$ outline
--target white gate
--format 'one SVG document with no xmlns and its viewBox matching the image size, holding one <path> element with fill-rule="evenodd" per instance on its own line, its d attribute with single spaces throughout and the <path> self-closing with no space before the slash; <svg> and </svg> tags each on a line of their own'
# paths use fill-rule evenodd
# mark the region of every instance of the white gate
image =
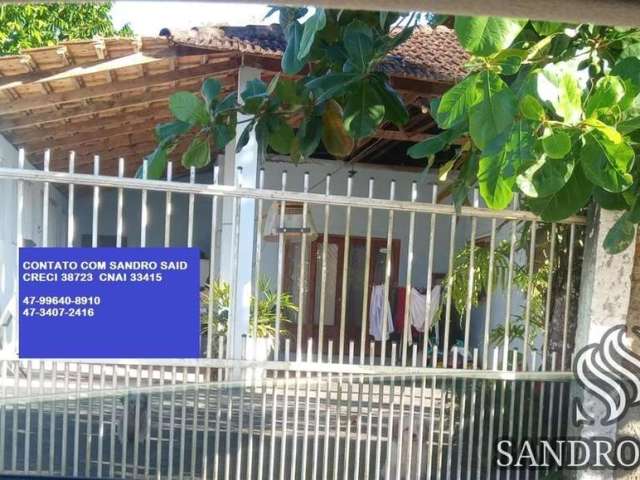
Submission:
<svg viewBox="0 0 640 480">
<path fill-rule="evenodd" d="M 207 244 L 209 284 L 220 280 L 220 261 L 237 262 L 241 199 L 255 201 L 257 209 L 251 318 L 233 318 L 238 289 L 229 278 L 228 316 L 221 320 L 210 288 L 203 316 L 203 359 L 195 361 L 20 361 L 8 358 L 0 366 L 0 472 L 131 478 L 456 478 L 545 477 L 545 472 L 504 471 L 495 467 L 495 441 L 499 438 L 556 437 L 564 432 L 575 318 L 584 217 L 548 225 L 527 211 L 511 209 L 499 212 L 479 207 L 477 198 L 457 211 L 452 205 L 438 202 L 437 187 L 410 184 L 407 192 L 399 192 L 395 181 L 388 186 L 388 198 L 378 198 L 374 179 L 366 183 L 367 196 L 354 195 L 354 178 L 346 178 L 344 194 L 331 192 L 332 179 L 324 179 L 325 193 L 312 193 L 305 173 L 300 192 L 289 189 L 285 172 L 279 189 L 266 189 L 264 171 L 258 188 L 217 184 L 217 167 L 211 183 L 197 183 L 193 169 L 187 182 L 171 181 L 171 165 L 168 181 L 125 178 L 122 160 L 119 177 L 100 176 L 97 156 L 93 175 L 75 173 L 71 155 L 69 172 L 49 171 L 47 156 L 44 171 L 0 167 L 0 178 L 15 181 L 17 198 L 16 245 L 25 245 L 21 224 L 26 209 L 42 209 L 42 236 L 34 244 L 53 247 L 49 233 L 51 191 L 56 188 L 66 200 L 66 247 L 82 245 L 149 246 L 152 239 L 166 246 Z M 404 277 L 404 293 L 397 293 L 393 304 L 403 303 L 403 325 L 410 326 L 412 286 L 423 285 L 425 322 L 434 326 L 421 336 L 408 327 L 386 341 L 376 341 L 370 330 L 371 277 L 375 281 L 386 300 L 394 295 L 399 278 Z M 272 310 L 273 352 L 260 359 L 255 347 L 263 319 L 259 317 L 260 281 L 269 266 L 275 301 Z M 18 335 L 15 308 L 5 308 L 0 341 L 6 355 Z M 44 185 L 42 204 L 25 204 L 24 187 L 31 182 Z M 350 272 L 358 269 L 364 263 L 359 296 L 354 300 Z M 387 332 L 392 305 L 382 301 L 381 332 Z M 276 212 L 275 237 L 267 240 L 270 218 L 268 212 Z M 226 337 L 233 330 L 241 337 L 240 352 Z M 363 243 L 362 257 L 355 257 L 356 238 Z M 343 254 L 331 259 L 331 242 Z M 286 212 L 295 204 L 295 226 Z M 375 238 L 382 238 L 384 246 L 374 252 Z M 285 298 L 296 306 L 288 311 L 282 305 Z M 219 256 L 222 244 L 231 258 Z M 439 282 L 440 301 L 432 293 Z M 287 274 L 298 281 L 287 284 Z"/>
</svg>

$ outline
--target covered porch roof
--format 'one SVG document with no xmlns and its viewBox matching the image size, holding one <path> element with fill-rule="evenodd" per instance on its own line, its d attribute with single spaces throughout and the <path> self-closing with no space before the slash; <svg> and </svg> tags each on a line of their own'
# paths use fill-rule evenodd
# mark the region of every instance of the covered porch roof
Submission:
<svg viewBox="0 0 640 480">
<path fill-rule="evenodd" d="M 134 173 L 144 156 L 155 148 L 154 128 L 157 123 L 169 120 L 168 99 L 173 92 L 180 90 L 198 91 L 203 78 L 217 77 L 228 92 L 236 88 L 239 67 L 248 66 L 260 69 L 265 81 L 280 71 L 280 59 L 285 43 L 279 25 L 234 27 L 198 27 L 186 32 L 160 37 L 98 39 L 66 42 L 54 46 L 27 50 L 18 55 L 0 57 L 0 131 L 14 146 L 25 148 L 30 162 L 37 166 L 42 166 L 44 150 L 51 149 L 51 169 L 62 170 L 68 168 L 68 151 L 76 151 L 76 170 L 82 172 L 91 170 L 94 155 L 101 155 L 101 174 L 116 174 L 118 158 L 123 157 L 127 160 L 126 176 Z M 454 32 L 445 27 L 432 28 L 424 26 L 417 29 L 407 42 L 392 52 L 382 66 L 410 107 L 412 118 L 403 132 L 386 125 L 360 144 L 348 160 L 369 161 L 377 155 L 383 164 L 382 153 L 402 143 L 420 141 L 437 130 L 424 106 L 429 99 L 442 93 L 464 75 L 464 65 L 468 57 L 458 43 Z M 173 160 L 178 160 L 184 148 L 179 146 L 172 154 Z"/>
</svg>

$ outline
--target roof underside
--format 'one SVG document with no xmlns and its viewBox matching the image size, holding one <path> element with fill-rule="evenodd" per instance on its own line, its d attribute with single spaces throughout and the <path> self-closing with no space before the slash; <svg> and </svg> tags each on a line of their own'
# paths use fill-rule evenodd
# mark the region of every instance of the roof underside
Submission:
<svg viewBox="0 0 640 480">
<path fill-rule="evenodd" d="M 280 70 L 280 57 L 284 42 L 278 27 L 250 26 L 246 27 L 208 27 L 196 29 L 172 39 L 158 37 L 137 39 L 114 38 L 67 42 L 55 46 L 28 50 L 19 55 L 0 58 L 0 131 L 15 147 L 24 147 L 29 161 L 36 165 L 42 165 L 45 150 L 50 149 L 52 170 L 68 169 L 69 151 L 76 151 L 76 171 L 91 171 L 94 155 L 101 156 L 101 173 L 116 174 L 118 158 L 125 157 L 126 165 L 125 176 L 135 172 L 143 157 L 155 147 L 153 129 L 157 123 L 169 120 L 168 97 L 177 90 L 198 91 L 203 78 L 217 77 L 228 91 L 235 89 L 239 65 L 261 68 L 266 81 Z M 384 163 L 388 153 L 399 146 L 425 138 L 435 127 L 421 107 L 430 98 L 441 93 L 464 74 L 463 66 L 466 56 L 455 40 L 454 33 L 445 28 L 431 29 L 427 27 L 416 32 L 410 40 L 391 55 L 383 67 L 391 76 L 394 86 L 402 93 L 414 116 L 404 132 L 386 126 L 361 144 L 349 160 Z M 177 161 L 186 145 L 180 145 L 171 155 Z"/>
</svg>

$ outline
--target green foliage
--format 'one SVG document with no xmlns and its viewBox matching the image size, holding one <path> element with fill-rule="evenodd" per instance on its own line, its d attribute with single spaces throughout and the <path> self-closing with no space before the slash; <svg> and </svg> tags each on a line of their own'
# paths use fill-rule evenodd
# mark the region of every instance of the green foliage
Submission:
<svg viewBox="0 0 640 480">
<path fill-rule="evenodd" d="M 451 193 L 458 207 L 467 200 L 469 190 L 477 185 L 487 206 L 498 209 L 507 208 L 518 193 L 527 197 L 523 203 L 546 220 L 559 221 L 577 213 L 592 200 L 605 208 L 628 211 L 634 203 L 640 184 L 636 151 L 640 134 L 640 30 L 486 17 L 456 17 L 455 30 L 462 46 L 471 54 L 465 78 L 432 103 L 430 111 L 441 133 L 409 148 L 408 155 L 431 165 L 437 153 L 449 149 L 453 155 L 441 169 L 445 192 Z M 171 98 L 171 109 L 179 123 L 158 130 L 158 149 L 148 157 L 153 175 L 181 138 L 209 139 L 210 155 L 235 137 L 237 112 L 248 116 L 235 146 L 243 149 L 254 131 L 259 147 L 290 155 L 294 163 L 309 157 L 321 142 L 329 153 L 339 158 L 347 157 L 360 140 L 369 136 L 386 121 L 402 127 L 410 115 L 380 64 L 387 55 L 410 36 L 419 18 L 417 14 L 316 9 L 309 17 L 305 8 L 274 7 L 288 43 L 281 63 L 284 74 L 302 74 L 299 79 L 277 77 L 268 85 L 259 80 L 250 81 L 237 103 L 234 93 L 222 98 L 221 88 L 211 79 L 203 86 L 204 101 L 192 94 L 179 92 Z M 621 221 L 606 248 L 616 252 L 625 248 L 640 218 L 630 214 Z M 199 154 L 196 162 L 187 157 L 185 165 L 205 165 L 202 142 L 192 146 Z M 450 170 L 458 170 L 458 176 L 446 177 Z"/>
<path fill-rule="evenodd" d="M 466 134 L 470 139 L 470 153 L 466 159 L 480 158 L 478 163 L 465 170 L 465 182 L 458 182 L 457 204 L 466 201 L 467 195 L 461 191 L 477 184 L 488 207 L 501 209 L 509 205 L 514 194 L 521 193 L 527 197 L 526 205 L 545 220 L 559 221 L 577 213 L 592 200 L 606 208 L 629 211 L 634 204 L 640 185 L 636 155 L 640 117 L 640 60 L 636 57 L 640 47 L 640 30 L 579 25 L 570 27 L 552 23 L 484 17 L 455 19 L 455 30 L 462 45 L 472 56 L 467 77 L 443 95 L 434 117 L 445 133 L 456 129 L 456 136 L 445 137 L 443 133 L 411 148 L 409 154 L 415 158 L 428 157 L 450 146 L 453 138 Z M 604 245 L 611 252 L 623 251 L 629 244 L 640 218 L 625 214 L 612 230 Z M 518 124 L 516 133 L 508 133 Z"/>
<path fill-rule="evenodd" d="M 274 337 L 276 333 L 276 319 L 278 300 L 280 305 L 280 335 L 286 336 L 288 332 L 286 325 L 291 322 L 287 316 L 298 311 L 297 307 L 293 302 L 291 295 L 283 292 L 279 297 L 271 288 L 268 280 L 263 278 L 259 282 L 258 288 L 259 294 L 257 299 L 254 295 L 251 299 L 250 319 L 252 335 L 256 338 Z M 226 335 L 228 327 L 228 319 L 230 304 L 230 287 L 228 283 L 221 281 L 216 281 L 200 292 L 201 306 L 201 334 L 206 336 L 209 326 L 209 308 L 212 308 L 212 330 L 214 338 Z M 257 303 L 257 316 L 255 313 Z"/>
<path fill-rule="evenodd" d="M 520 32 L 526 22 L 506 18 L 494 17 L 458 17 L 455 21 L 455 30 L 462 45 L 466 50 L 475 55 L 484 56 L 489 56 L 509 47 Z"/>
<path fill-rule="evenodd" d="M 502 294 L 507 292 L 509 276 L 509 262 L 512 246 L 511 241 L 505 240 L 497 243 L 493 252 L 493 265 L 490 269 L 491 251 L 488 245 L 473 245 L 468 243 L 455 255 L 452 272 L 443 280 L 443 286 L 451 282 L 452 288 L 451 293 L 453 305 L 463 319 L 469 297 L 471 307 L 476 307 L 485 296 L 490 286 L 493 293 Z M 536 267 L 530 277 L 528 262 L 514 262 L 512 269 L 512 293 L 519 290 L 525 297 L 530 290 L 528 315 L 524 303 L 519 312 L 512 314 L 509 321 L 508 344 L 517 339 L 524 340 L 526 323 L 529 322 L 529 329 L 527 341 L 532 348 L 544 330 L 545 302 L 549 284 L 550 273 L 558 267 L 549 263 L 549 259 L 545 257 L 536 262 Z M 529 247 L 530 233 L 526 225 L 518 225 L 519 232 L 513 245 L 514 257 L 526 255 Z M 504 325 L 500 325 L 491 330 L 489 338 L 491 343 L 496 346 L 502 346 L 506 335 Z M 468 279 L 473 252 L 473 279 L 471 296 L 468 291 Z M 544 237 L 550 232 L 538 231 L 538 237 Z"/>
<path fill-rule="evenodd" d="M 107 2 L 102 4 L 92 3 L 81 4 L 63 3 L 12 5 L 0 5 L 0 55 L 17 54 L 23 49 L 49 46 L 65 40 L 92 38 L 97 35 L 104 36 L 132 36 L 132 30 L 128 25 L 119 30 L 115 30 L 110 16 L 111 4 Z"/>
<path fill-rule="evenodd" d="M 156 129 L 158 147 L 147 157 L 150 177 L 160 178 L 168 156 L 179 142 L 192 138 L 181 161 L 185 167 L 208 165 L 212 153 L 218 151 L 235 138 L 237 113 L 248 116 L 237 137 L 236 150 L 243 149 L 254 132 L 260 149 L 270 148 L 276 152 L 289 155 L 296 163 L 310 156 L 321 142 L 329 153 L 341 158 L 350 155 L 357 141 L 370 135 L 385 122 L 391 122 L 400 127 L 408 121 L 409 114 L 400 95 L 391 85 L 388 76 L 379 69 L 380 62 L 397 46 L 408 39 L 419 19 L 419 14 L 374 13 L 317 9 L 305 19 L 307 9 L 276 7 L 271 12 L 280 14 L 280 21 L 287 44 L 282 60 L 283 75 L 295 75 L 305 72 L 302 80 L 277 76 L 268 85 L 260 80 L 252 80 L 240 94 L 241 102 L 236 101 L 237 94 L 228 94 L 224 99 L 220 83 L 214 79 L 205 79 L 199 96 L 189 92 L 176 92 L 170 99 L 170 109 L 176 121 Z"/>
</svg>

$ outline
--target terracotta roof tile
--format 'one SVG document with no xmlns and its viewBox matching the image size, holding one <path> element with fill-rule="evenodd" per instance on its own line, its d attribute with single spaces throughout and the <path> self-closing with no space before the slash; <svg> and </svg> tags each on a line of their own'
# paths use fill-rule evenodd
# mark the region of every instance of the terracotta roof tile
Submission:
<svg viewBox="0 0 640 480">
<path fill-rule="evenodd" d="M 383 70 L 392 75 L 442 82 L 454 82 L 465 75 L 464 65 L 469 57 L 458 42 L 454 31 L 444 26 L 434 28 L 423 26 L 416 29 L 410 39 L 392 52 L 382 65 Z M 209 48 L 219 51 L 234 51 L 274 57 L 281 55 L 286 45 L 280 25 L 274 24 L 266 26 L 258 25 L 238 26 L 212 26 L 196 27 L 186 32 L 180 32 L 174 35 L 173 40 L 179 44 Z"/>
</svg>

